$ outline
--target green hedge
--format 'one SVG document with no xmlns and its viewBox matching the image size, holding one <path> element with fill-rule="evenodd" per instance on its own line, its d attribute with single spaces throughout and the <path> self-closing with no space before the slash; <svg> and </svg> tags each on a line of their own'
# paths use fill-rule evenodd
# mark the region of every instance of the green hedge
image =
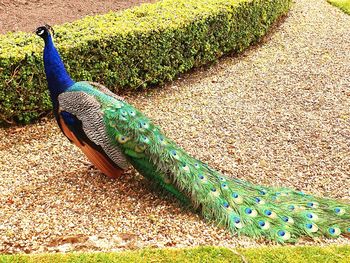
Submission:
<svg viewBox="0 0 350 263">
<path fill-rule="evenodd" d="M 89 17 L 70 23 L 55 27 L 55 42 L 72 77 L 77 80 L 91 80 L 103 83 L 109 87 L 135 89 L 171 80 L 180 73 L 214 60 L 228 52 L 240 52 L 264 35 L 274 21 L 289 10 L 292 0 L 165 0 L 152 4 L 147 4 L 121 12 Z M 0 35 L 0 122 L 28 122 L 40 116 L 51 108 L 47 90 L 42 60 L 43 42 L 34 34 L 19 32 Z"/>
<path fill-rule="evenodd" d="M 334 6 L 338 7 L 340 9 L 345 13 L 349 15 L 350 15 L 350 0 L 327 0 L 328 2 Z"/>
</svg>

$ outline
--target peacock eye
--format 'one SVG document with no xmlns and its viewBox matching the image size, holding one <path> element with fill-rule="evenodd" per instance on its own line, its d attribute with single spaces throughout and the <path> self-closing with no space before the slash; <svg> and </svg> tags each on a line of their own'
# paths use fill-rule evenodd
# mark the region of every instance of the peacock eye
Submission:
<svg viewBox="0 0 350 263">
<path fill-rule="evenodd" d="M 330 227 L 328 230 L 329 233 L 334 236 L 339 236 L 341 233 L 341 231 L 339 227 Z"/>
<path fill-rule="evenodd" d="M 281 237 L 285 236 L 286 232 L 282 230 L 279 230 L 278 232 L 278 236 L 282 236 Z"/>
<path fill-rule="evenodd" d="M 259 193 L 261 195 L 265 195 L 266 193 L 266 191 L 262 190 L 260 190 Z"/>
<path fill-rule="evenodd" d="M 143 141 L 141 142 L 148 143 L 149 143 L 149 139 L 145 136 L 142 136 L 141 140 Z"/>
<path fill-rule="evenodd" d="M 125 142 L 129 141 L 130 138 L 122 135 L 117 135 L 117 141 L 122 144 L 127 143 Z"/>
<path fill-rule="evenodd" d="M 227 208 L 229 207 L 229 203 L 225 201 L 223 204 L 224 207 Z"/>
<path fill-rule="evenodd" d="M 142 129 L 147 129 L 149 126 L 147 122 L 143 120 L 142 119 L 139 123 L 139 127 Z"/>
<path fill-rule="evenodd" d="M 306 223 L 306 228 L 311 229 L 312 229 L 313 225 L 309 223 L 307 225 Z"/>
<path fill-rule="evenodd" d="M 310 213 L 309 213 L 305 216 L 308 216 L 306 217 L 312 219 L 313 217 L 314 216 Z"/>
<path fill-rule="evenodd" d="M 316 205 L 312 202 L 310 202 L 306 204 L 308 205 L 306 206 L 310 207 L 314 207 Z"/>
<path fill-rule="evenodd" d="M 259 226 L 264 227 L 265 226 L 265 222 L 261 220 L 261 221 L 258 222 Z"/>
<path fill-rule="evenodd" d="M 265 215 L 270 216 L 272 213 L 273 212 L 269 210 L 265 210 L 264 214 L 265 212 Z"/>
<path fill-rule="evenodd" d="M 246 208 L 245 211 L 245 213 L 250 214 L 252 213 L 252 209 L 250 208 Z"/>
</svg>

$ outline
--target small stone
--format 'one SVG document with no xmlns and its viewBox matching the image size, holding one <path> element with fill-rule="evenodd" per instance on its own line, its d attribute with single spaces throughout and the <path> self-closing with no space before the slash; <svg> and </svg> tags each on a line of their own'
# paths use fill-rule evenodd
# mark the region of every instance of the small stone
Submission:
<svg viewBox="0 0 350 263">
<path fill-rule="evenodd" d="M 98 239 L 98 236 L 94 235 L 95 236 L 90 236 L 89 239 L 90 241 L 94 242 L 98 241 L 99 237 Z"/>
<path fill-rule="evenodd" d="M 65 243 L 67 244 L 63 244 L 57 247 L 57 250 L 62 253 L 65 253 L 71 251 L 72 247 L 73 246 L 69 243 Z"/>
</svg>

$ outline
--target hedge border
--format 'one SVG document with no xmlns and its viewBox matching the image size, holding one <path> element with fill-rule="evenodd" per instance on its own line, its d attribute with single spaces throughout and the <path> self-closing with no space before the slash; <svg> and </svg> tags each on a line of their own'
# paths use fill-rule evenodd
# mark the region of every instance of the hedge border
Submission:
<svg viewBox="0 0 350 263">
<path fill-rule="evenodd" d="M 271 25 L 282 15 L 287 13 L 293 0 L 164 0 L 153 4 L 145 4 L 125 11 L 89 17 L 55 27 L 55 42 L 73 79 L 96 81 L 115 88 L 111 90 L 144 88 L 154 84 L 160 84 L 172 80 L 181 73 L 215 60 L 224 54 L 242 51 L 265 35 Z M 43 43 L 39 38 L 29 33 L 18 32 L 0 35 L 0 123 L 22 122 L 27 123 L 51 109 L 42 62 L 42 53 Z"/>
</svg>

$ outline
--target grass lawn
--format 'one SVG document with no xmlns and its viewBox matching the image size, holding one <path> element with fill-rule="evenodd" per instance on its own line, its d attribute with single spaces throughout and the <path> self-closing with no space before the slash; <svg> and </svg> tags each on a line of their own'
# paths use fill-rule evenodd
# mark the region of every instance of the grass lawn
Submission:
<svg viewBox="0 0 350 263">
<path fill-rule="evenodd" d="M 38 262 L 42 263 L 51 262 L 58 262 L 62 263 L 71 262 L 75 263 L 104 262 L 150 262 L 154 263 L 161 262 L 213 262 L 281 262 L 328 262 L 350 262 L 350 246 L 304 247 L 286 246 L 269 248 L 271 247 L 230 250 L 226 248 L 212 247 L 202 247 L 183 249 L 147 249 L 132 251 L 109 253 L 78 253 L 56 254 L 22 255 L 0 255 L 0 263 L 7 263 L 13 262 L 17 263 Z"/>
<path fill-rule="evenodd" d="M 335 6 L 339 7 L 342 10 L 346 13 L 350 15 L 350 0 L 328 0 L 328 2 Z"/>
</svg>

